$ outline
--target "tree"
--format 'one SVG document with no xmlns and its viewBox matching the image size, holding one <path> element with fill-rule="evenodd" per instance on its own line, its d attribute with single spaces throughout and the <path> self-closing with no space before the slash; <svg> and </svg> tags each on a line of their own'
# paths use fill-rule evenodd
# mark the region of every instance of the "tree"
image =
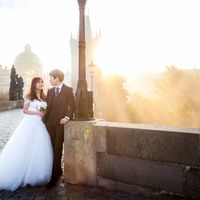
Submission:
<svg viewBox="0 0 200 200">
<path fill-rule="evenodd" d="M 153 97 L 147 96 L 140 94 L 134 93 L 130 95 L 130 101 L 128 104 L 128 108 L 130 116 L 131 122 L 138 123 L 159 124 L 164 125 L 168 125 L 188 127 L 200 127 L 200 87 L 196 87 L 200 84 L 200 71 L 195 69 L 191 70 L 182 70 L 178 69 L 174 66 L 169 66 L 163 74 L 159 75 L 158 79 L 154 80 L 155 93 Z"/>
<path fill-rule="evenodd" d="M 109 121 L 113 121 L 124 122 L 128 120 L 127 117 L 127 112 L 126 108 L 127 104 L 127 98 L 128 94 L 123 85 L 125 81 L 125 79 L 122 75 L 118 74 L 106 75 L 102 74 L 101 70 L 99 69 L 98 73 L 98 77 L 95 77 L 95 95 L 96 93 L 95 100 L 96 110 L 95 114 L 97 118 L 102 118 Z"/>
</svg>

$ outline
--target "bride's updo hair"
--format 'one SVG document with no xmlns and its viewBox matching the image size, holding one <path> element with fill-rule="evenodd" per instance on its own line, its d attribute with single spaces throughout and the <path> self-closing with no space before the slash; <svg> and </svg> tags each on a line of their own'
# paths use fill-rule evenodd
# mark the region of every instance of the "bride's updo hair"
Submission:
<svg viewBox="0 0 200 200">
<path fill-rule="evenodd" d="M 27 99 L 32 100 L 36 99 L 39 100 L 41 99 L 44 100 L 46 99 L 46 97 L 43 91 L 43 89 L 40 90 L 40 99 L 38 99 L 37 95 L 36 94 L 36 84 L 40 81 L 42 80 L 43 83 L 43 79 L 40 77 L 35 77 L 32 79 L 31 86 L 30 90 L 26 96 Z"/>
</svg>

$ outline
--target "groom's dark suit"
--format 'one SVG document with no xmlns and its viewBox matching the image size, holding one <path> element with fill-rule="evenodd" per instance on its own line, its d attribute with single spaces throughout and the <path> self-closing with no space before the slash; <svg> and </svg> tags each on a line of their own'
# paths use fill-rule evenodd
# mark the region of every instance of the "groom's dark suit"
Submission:
<svg viewBox="0 0 200 200">
<path fill-rule="evenodd" d="M 65 117 L 69 117 L 69 119 L 73 119 L 73 114 L 75 110 L 75 106 L 74 97 L 72 89 L 64 84 L 63 84 L 59 94 L 56 97 L 55 91 L 55 87 L 48 90 L 47 97 L 47 112 L 44 118 L 44 122 L 50 135 L 52 143 L 54 156 L 53 163 L 52 180 L 55 180 L 62 174 L 61 161 L 62 152 L 64 139 L 64 126 L 60 124 L 60 120 Z"/>
</svg>

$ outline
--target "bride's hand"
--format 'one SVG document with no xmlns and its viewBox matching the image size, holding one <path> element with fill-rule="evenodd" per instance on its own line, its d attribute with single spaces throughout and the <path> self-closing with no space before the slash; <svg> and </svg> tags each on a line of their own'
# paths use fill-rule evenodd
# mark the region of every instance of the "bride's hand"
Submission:
<svg viewBox="0 0 200 200">
<path fill-rule="evenodd" d="M 42 117 L 45 115 L 45 112 L 40 112 L 42 111 L 38 112 L 38 115 Z"/>
</svg>

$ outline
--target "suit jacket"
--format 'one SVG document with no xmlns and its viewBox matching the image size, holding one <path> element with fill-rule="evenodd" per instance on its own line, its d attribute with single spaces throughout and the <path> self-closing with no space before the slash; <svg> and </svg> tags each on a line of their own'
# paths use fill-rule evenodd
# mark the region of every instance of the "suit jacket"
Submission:
<svg viewBox="0 0 200 200">
<path fill-rule="evenodd" d="M 57 95 L 59 96 L 55 96 L 55 87 L 52 88 L 48 90 L 47 95 L 47 112 L 45 116 L 44 117 L 44 123 L 49 123 L 55 126 L 60 126 L 60 120 L 66 116 L 67 116 L 71 119 L 73 118 L 73 114 L 75 111 L 75 104 L 73 92 L 71 87 L 69 87 L 64 84 L 63 85 L 59 94 Z"/>
</svg>

